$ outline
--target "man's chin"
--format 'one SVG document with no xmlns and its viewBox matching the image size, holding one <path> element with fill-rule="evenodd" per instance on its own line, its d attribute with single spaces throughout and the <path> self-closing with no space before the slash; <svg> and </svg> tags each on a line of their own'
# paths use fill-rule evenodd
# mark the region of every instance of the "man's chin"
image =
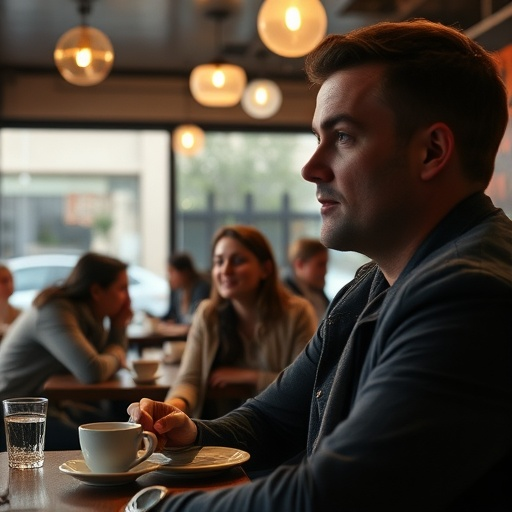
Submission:
<svg viewBox="0 0 512 512">
<path fill-rule="evenodd" d="M 324 220 L 322 224 L 320 235 L 320 239 L 321 243 L 327 247 L 327 248 L 336 250 L 340 250 L 339 245 L 340 239 L 339 241 L 340 236 L 336 234 L 331 225 L 329 227 L 329 223 Z"/>
</svg>

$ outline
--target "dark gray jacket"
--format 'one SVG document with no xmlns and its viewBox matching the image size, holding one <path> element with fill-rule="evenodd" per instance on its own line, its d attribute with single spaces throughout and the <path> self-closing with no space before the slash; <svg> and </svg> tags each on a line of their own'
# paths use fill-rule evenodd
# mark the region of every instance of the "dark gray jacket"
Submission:
<svg viewBox="0 0 512 512">
<path fill-rule="evenodd" d="M 511 510 L 510 467 L 512 420 L 512 222 L 481 193 L 460 203 L 425 240 L 391 289 L 376 266 L 369 264 L 337 295 L 316 335 L 295 362 L 265 391 L 238 410 L 218 420 L 199 422 L 199 444 L 236 446 L 252 453 L 249 469 L 269 465 L 276 468 L 270 475 L 246 485 L 222 491 L 179 495 L 168 500 L 165 511 L 253 511 L 257 512 L 356 511 L 484 511 Z"/>
</svg>

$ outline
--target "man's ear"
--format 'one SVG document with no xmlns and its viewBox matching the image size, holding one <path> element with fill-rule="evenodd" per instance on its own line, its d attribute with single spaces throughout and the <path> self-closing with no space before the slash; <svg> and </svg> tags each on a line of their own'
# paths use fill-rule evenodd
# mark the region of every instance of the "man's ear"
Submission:
<svg viewBox="0 0 512 512">
<path fill-rule="evenodd" d="M 447 164 L 450 159 L 453 155 L 454 147 L 454 138 L 452 130 L 444 123 L 439 122 L 431 125 L 425 133 L 425 146 L 426 150 L 423 162 L 423 168 L 421 174 L 421 178 L 426 181 L 434 178 Z"/>
</svg>

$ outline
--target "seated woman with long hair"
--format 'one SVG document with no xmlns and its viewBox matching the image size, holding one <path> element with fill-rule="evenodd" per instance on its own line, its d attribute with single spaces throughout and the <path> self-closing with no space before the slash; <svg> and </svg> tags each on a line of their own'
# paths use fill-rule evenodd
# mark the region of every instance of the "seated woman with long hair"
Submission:
<svg viewBox="0 0 512 512">
<path fill-rule="evenodd" d="M 245 384 L 251 386 L 255 394 L 269 384 L 301 351 L 313 335 L 317 324 L 315 312 L 308 301 L 287 291 L 278 278 L 277 267 L 269 241 L 256 229 L 249 226 L 238 225 L 221 228 L 214 237 L 212 245 L 212 298 L 202 301 L 197 310 L 187 340 L 177 380 L 165 401 L 196 417 L 211 418 L 224 414 L 238 405 L 240 400 L 224 398 L 208 399 L 207 389 L 220 389 L 230 384 Z"/>
<path fill-rule="evenodd" d="M 93 253 L 87 253 L 81 257 L 63 285 L 46 288 L 37 295 L 30 309 L 22 313 L 6 334 L 0 346 L 0 399 L 43 395 L 43 384 L 51 375 L 68 372 L 84 383 L 93 383 L 107 380 L 122 367 L 126 365 L 126 328 L 132 316 L 128 286 L 127 265 L 117 259 Z M 78 448 L 78 441 L 76 426 L 70 433 L 61 422 L 52 423 L 54 410 L 49 412 L 46 449 Z"/>
</svg>

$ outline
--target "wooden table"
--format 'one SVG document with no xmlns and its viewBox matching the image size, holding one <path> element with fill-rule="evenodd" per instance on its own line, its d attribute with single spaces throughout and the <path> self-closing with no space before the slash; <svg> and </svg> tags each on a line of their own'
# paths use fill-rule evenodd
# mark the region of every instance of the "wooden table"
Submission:
<svg viewBox="0 0 512 512">
<path fill-rule="evenodd" d="M 53 375 L 44 384 L 44 395 L 53 401 L 68 400 L 82 401 L 86 402 L 104 400 L 120 400 L 128 402 L 137 401 L 143 397 L 159 400 L 164 400 L 167 393 L 175 380 L 179 368 L 177 364 L 161 364 L 157 373 L 161 375 L 153 384 L 137 384 L 133 379 L 131 372 L 127 369 L 123 369 L 117 372 L 111 380 L 94 384 L 86 384 L 80 383 L 73 374 Z"/>
<path fill-rule="evenodd" d="M 156 472 L 143 475 L 133 482 L 117 486 L 99 487 L 88 485 L 58 470 L 59 465 L 69 460 L 83 459 L 81 451 L 46 451 L 43 468 L 20 470 L 8 468 L 7 452 L 0 453 L 0 494 L 8 485 L 9 489 L 9 504 L 0 505 L 0 512 L 11 510 L 23 511 L 58 512 L 120 512 L 132 496 L 142 488 L 151 485 L 163 485 L 175 492 L 202 489 L 209 490 L 248 483 L 249 479 L 240 466 L 203 477 L 184 478 Z"/>
</svg>

